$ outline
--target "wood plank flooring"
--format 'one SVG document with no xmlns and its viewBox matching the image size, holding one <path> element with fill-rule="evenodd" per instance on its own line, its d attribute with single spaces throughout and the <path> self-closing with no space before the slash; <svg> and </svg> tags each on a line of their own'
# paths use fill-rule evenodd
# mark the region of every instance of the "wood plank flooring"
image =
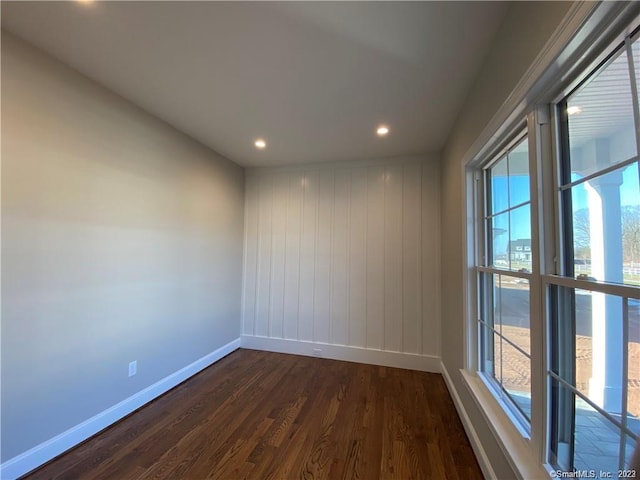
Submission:
<svg viewBox="0 0 640 480">
<path fill-rule="evenodd" d="M 482 476 L 441 375 L 315 358 L 239 349 L 121 421 L 25 477 L 29 479 L 291 479 L 481 479 Z"/>
</svg>

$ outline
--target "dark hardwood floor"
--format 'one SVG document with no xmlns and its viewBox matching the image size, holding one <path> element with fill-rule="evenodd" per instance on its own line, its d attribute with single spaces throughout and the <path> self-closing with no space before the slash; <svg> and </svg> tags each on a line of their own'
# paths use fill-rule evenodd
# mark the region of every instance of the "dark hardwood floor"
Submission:
<svg viewBox="0 0 640 480">
<path fill-rule="evenodd" d="M 464 479 L 483 478 L 441 375 L 315 358 L 247 350 L 238 350 L 121 421 L 25 477 L 29 479 L 289 479 L 409 479 L 413 478 Z"/>
</svg>

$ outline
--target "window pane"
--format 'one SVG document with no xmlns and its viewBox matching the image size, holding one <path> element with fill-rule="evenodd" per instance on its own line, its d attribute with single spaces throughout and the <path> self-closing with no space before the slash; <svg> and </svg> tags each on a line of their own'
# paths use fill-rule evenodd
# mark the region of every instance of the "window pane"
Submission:
<svg viewBox="0 0 640 480">
<path fill-rule="evenodd" d="M 489 375 L 493 376 L 495 379 L 494 357 L 495 339 L 494 341 L 495 334 L 491 329 L 484 325 L 480 324 L 481 356 L 482 365 L 481 366 L 481 370 Z"/>
<path fill-rule="evenodd" d="M 571 463 L 574 470 L 593 470 L 613 473 L 610 478 L 617 478 L 617 474 L 620 455 L 620 443 L 621 431 L 619 427 L 613 423 L 560 382 L 554 379 L 552 383 L 552 390 L 553 402 L 558 410 L 563 410 L 566 415 L 557 419 L 558 424 L 551 424 L 551 443 L 550 460 L 553 465 L 564 470 L 569 470 Z M 571 458 L 571 447 L 573 443 L 573 458 Z"/>
<path fill-rule="evenodd" d="M 502 329 L 502 335 L 506 337 L 524 351 L 530 354 L 530 307 L 529 284 L 528 280 L 515 277 L 506 276 L 502 275 L 500 287 L 500 310 Z"/>
<path fill-rule="evenodd" d="M 575 397 L 573 393 L 554 378 L 551 377 L 549 393 L 550 406 L 549 431 L 549 443 L 548 460 L 551 465 L 557 469 L 566 471 L 570 470 L 573 462 L 573 454 L 572 450 L 573 446 L 575 418 Z"/>
<path fill-rule="evenodd" d="M 636 440 L 627 434 L 625 440 L 626 447 L 625 456 L 625 460 L 624 464 L 626 468 L 629 468 L 631 460 L 637 444 Z M 638 475 L 636 472 L 636 476 Z"/>
<path fill-rule="evenodd" d="M 595 394 L 593 399 L 589 394 L 589 385 L 594 375 L 593 368 L 593 349 L 594 345 L 593 332 L 593 324 L 592 299 L 591 292 L 583 290 L 576 290 L 575 303 L 576 314 L 575 315 L 576 321 L 575 344 L 576 351 L 575 354 L 575 386 L 581 393 L 595 401 Z M 569 383 L 574 384 L 573 379 L 565 378 Z"/>
<path fill-rule="evenodd" d="M 497 213 L 505 210 L 509 207 L 508 190 L 508 160 L 506 156 L 491 167 L 491 204 L 492 208 L 491 213 Z"/>
<path fill-rule="evenodd" d="M 628 427 L 640 437 L 640 300 L 634 299 L 628 299 L 628 306 L 629 325 L 628 338 L 628 388 L 627 397 Z"/>
<path fill-rule="evenodd" d="M 584 86 L 567 98 L 567 108 L 569 133 L 570 171 L 582 177 L 596 172 L 613 164 L 629 159 L 637 154 L 630 78 L 626 54 L 623 48 L 615 59 L 592 77 Z"/>
<path fill-rule="evenodd" d="M 501 384 L 502 382 L 503 362 L 502 351 L 502 345 L 501 338 L 496 334 L 492 332 L 493 346 L 493 352 L 494 356 L 493 361 L 494 368 L 493 375 L 496 380 Z"/>
<path fill-rule="evenodd" d="M 597 292 L 559 287 L 560 296 L 567 302 L 573 303 L 570 310 L 561 307 L 557 309 L 558 318 L 553 347 L 555 355 L 565 358 L 552 367 L 553 371 L 593 402 L 611 414 L 620 415 L 622 410 L 623 376 L 622 334 L 623 322 L 623 298 L 616 296 Z"/>
<path fill-rule="evenodd" d="M 496 331 L 500 333 L 502 332 L 502 324 L 501 313 L 502 309 L 501 300 L 501 293 L 502 275 L 493 275 L 493 305 L 492 320 L 491 324 Z"/>
<path fill-rule="evenodd" d="M 481 314 L 486 325 L 480 327 L 480 342 L 482 367 L 485 373 L 492 376 L 496 383 L 496 392 L 527 420 L 530 416 L 531 364 L 530 356 L 529 291 L 528 279 L 496 274 L 491 275 L 481 274 Z M 526 137 L 501 157 L 486 172 L 488 214 L 486 218 L 486 242 L 489 254 L 488 264 L 495 268 L 508 270 L 513 268 L 522 272 L 531 272 L 531 247 L 530 194 L 528 146 Z M 502 337 L 504 333 L 509 335 L 508 340 Z"/>
<path fill-rule="evenodd" d="M 630 165 L 571 188 L 573 216 L 573 228 L 571 233 L 573 237 L 575 273 L 579 278 L 591 279 L 619 283 L 640 285 L 640 191 L 638 169 L 638 162 Z"/>
<path fill-rule="evenodd" d="M 510 241 L 508 246 L 510 263 L 510 269 L 514 271 L 527 272 L 531 272 L 532 268 L 531 235 L 531 226 L 530 205 L 528 204 L 510 211 L 510 221 L 509 225 Z"/>
<path fill-rule="evenodd" d="M 512 401 L 517 404 L 521 413 L 523 413 L 529 421 L 531 416 L 531 360 L 503 339 L 501 343 L 502 353 L 502 382 L 503 386 L 508 393 Z"/>
<path fill-rule="evenodd" d="M 575 415 L 574 468 L 578 470 L 593 470 L 613 473 L 611 478 L 617 478 L 620 453 L 620 440 L 621 432 L 618 427 L 580 398 L 576 398 Z"/>
<path fill-rule="evenodd" d="M 500 351 L 499 336 L 495 334 L 493 328 L 498 332 L 501 328 L 500 323 L 499 300 L 498 301 L 500 276 L 489 273 L 483 273 L 480 278 L 481 282 L 481 308 L 480 315 L 481 323 L 479 324 L 480 348 L 481 370 L 498 379 L 500 378 Z"/>
<path fill-rule="evenodd" d="M 481 325 L 482 347 L 483 371 L 494 378 L 500 383 L 502 379 L 502 369 L 501 338 L 490 328 L 485 325 Z"/>
<path fill-rule="evenodd" d="M 509 258 L 508 254 L 509 238 L 509 212 L 505 212 L 505 213 L 492 217 L 490 221 L 492 238 L 492 265 L 498 268 L 509 268 Z"/>
<path fill-rule="evenodd" d="M 509 206 L 512 207 L 530 200 L 529 164 L 528 151 L 528 139 L 524 138 L 508 155 L 509 173 Z"/>
</svg>

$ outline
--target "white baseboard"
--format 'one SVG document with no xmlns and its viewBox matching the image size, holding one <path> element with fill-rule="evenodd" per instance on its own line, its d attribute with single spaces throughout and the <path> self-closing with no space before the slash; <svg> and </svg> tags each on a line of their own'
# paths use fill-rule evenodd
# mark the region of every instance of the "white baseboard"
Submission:
<svg viewBox="0 0 640 480">
<path fill-rule="evenodd" d="M 241 347 L 243 348 L 309 356 L 320 356 L 324 358 L 377 365 L 436 373 L 440 373 L 440 358 L 436 356 L 368 349 L 359 347 L 347 346 L 305 341 L 256 336 L 243 336 L 241 338 Z M 316 349 L 322 350 L 320 355 L 313 354 Z"/>
<path fill-rule="evenodd" d="M 453 399 L 456 409 L 463 425 L 481 469 L 485 478 L 490 479 L 497 479 L 496 475 L 474 427 L 459 396 L 450 376 L 445 366 L 441 363 L 440 369 L 450 394 Z"/>
<path fill-rule="evenodd" d="M 0 465 L 0 478 L 4 480 L 14 479 L 34 469 L 80 443 L 154 399 L 240 347 L 240 339 L 238 338 L 164 378 L 152 385 L 85 421 L 15 457 L 8 460 Z"/>
</svg>

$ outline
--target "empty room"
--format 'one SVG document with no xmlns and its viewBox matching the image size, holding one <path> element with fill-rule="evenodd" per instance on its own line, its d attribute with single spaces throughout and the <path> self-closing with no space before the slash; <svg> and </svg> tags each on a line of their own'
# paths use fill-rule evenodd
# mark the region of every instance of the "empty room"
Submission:
<svg viewBox="0 0 640 480">
<path fill-rule="evenodd" d="M 465 479 L 640 478 L 640 2 L 252 2 L 71 0 L 67 1 L 1 1 L 0 472 L 1 479 Z"/>
</svg>

